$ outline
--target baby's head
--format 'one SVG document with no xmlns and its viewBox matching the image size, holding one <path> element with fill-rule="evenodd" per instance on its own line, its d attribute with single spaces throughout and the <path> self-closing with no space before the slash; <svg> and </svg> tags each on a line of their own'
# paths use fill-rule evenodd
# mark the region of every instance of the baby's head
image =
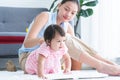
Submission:
<svg viewBox="0 0 120 80">
<path fill-rule="evenodd" d="M 49 25 L 46 29 L 44 33 L 44 39 L 47 45 L 51 47 L 51 48 L 55 50 L 60 50 L 58 49 L 62 48 L 63 44 L 65 40 L 65 32 L 61 26 L 54 24 L 50 24 L 52 25 Z"/>
</svg>

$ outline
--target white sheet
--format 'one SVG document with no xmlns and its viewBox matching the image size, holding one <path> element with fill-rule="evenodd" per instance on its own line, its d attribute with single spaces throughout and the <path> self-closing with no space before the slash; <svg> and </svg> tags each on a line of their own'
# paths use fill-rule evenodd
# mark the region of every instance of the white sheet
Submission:
<svg viewBox="0 0 120 80">
<path fill-rule="evenodd" d="M 52 79 L 61 80 L 59 79 L 66 80 L 73 80 L 74 77 L 74 80 L 77 80 L 79 78 L 80 79 L 95 78 L 99 78 L 108 77 L 108 75 L 100 73 L 99 73 L 95 70 L 81 70 L 79 71 L 72 71 L 71 74 L 63 74 L 62 72 L 55 74 L 51 74 L 47 75 L 48 79 L 49 80 L 54 80 Z M 4 71 L 0 71 L 0 80 L 43 80 L 39 78 L 38 79 L 37 75 L 34 75 L 24 74 L 23 71 L 12 72 Z M 67 79 L 68 78 L 70 79 Z"/>
</svg>

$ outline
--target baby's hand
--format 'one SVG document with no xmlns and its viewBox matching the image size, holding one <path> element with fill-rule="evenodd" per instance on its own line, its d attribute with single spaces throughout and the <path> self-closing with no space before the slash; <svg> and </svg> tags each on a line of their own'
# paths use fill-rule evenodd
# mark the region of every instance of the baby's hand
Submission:
<svg viewBox="0 0 120 80">
<path fill-rule="evenodd" d="M 72 73 L 71 72 L 70 69 L 65 69 L 63 73 L 68 74 Z"/>
<path fill-rule="evenodd" d="M 44 75 L 38 75 L 41 79 L 46 80 L 48 78 Z"/>
</svg>

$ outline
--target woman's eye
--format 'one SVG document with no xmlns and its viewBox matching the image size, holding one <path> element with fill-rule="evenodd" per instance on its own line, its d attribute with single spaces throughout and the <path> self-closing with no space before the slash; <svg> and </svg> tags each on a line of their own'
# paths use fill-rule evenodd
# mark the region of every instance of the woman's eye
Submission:
<svg viewBox="0 0 120 80">
<path fill-rule="evenodd" d="M 72 13 L 73 16 L 75 13 Z"/>
<path fill-rule="evenodd" d="M 56 42 L 60 42 L 62 41 L 58 41 Z"/>
<path fill-rule="evenodd" d="M 67 10 L 69 9 L 65 8 L 66 11 L 69 11 Z"/>
</svg>

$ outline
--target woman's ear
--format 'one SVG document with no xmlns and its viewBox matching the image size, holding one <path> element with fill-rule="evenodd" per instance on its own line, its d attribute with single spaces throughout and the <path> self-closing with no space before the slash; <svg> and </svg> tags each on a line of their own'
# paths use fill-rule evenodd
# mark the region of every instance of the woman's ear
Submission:
<svg viewBox="0 0 120 80">
<path fill-rule="evenodd" d="M 61 3 L 58 3 L 57 6 L 58 10 L 61 5 Z"/>
</svg>

